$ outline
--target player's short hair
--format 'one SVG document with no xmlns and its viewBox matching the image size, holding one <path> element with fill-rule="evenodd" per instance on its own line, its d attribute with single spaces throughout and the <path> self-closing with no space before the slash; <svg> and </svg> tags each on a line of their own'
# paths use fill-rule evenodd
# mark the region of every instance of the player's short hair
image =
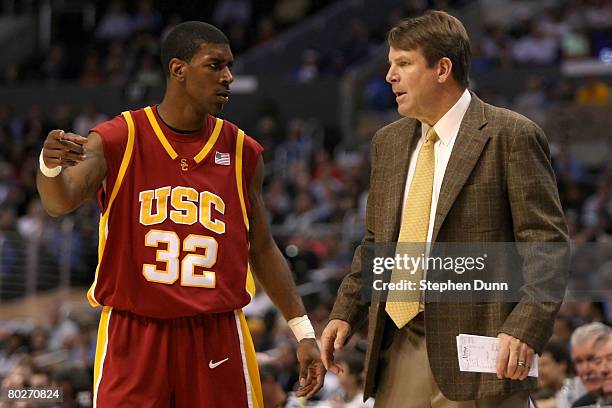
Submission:
<svg viewBox="0 0 612 408">
<path fill-rule="evenodd" d="M 164 74 L 169 78 L 169 63 L 172 58 L 177 58 L 187 62 L 198 52 L 202 44 L 206 43 L 211 44 L 230 44 L 227 36 L 218 28 L 210 24 L 199 21 L 187 21 L 177 25 L 171 30 L 163 41 L 161 47 L 161 61 Z"/>
<path fill-rule="evenodd" d="M 405 19 L 396 24 L 389 32 L 387 38 L 388 43 L 391 47 L 402 50 L 409 51 L 420 49 L 430 67 L 445 56 L 452 61 L 452 76 L 456 82 L 465 88 L 469 86 L 469 73 L 471 61 L 471 49 L 469 37 L 465 28 L 460 20 L 443 11 L 432 10 L 419 17 Z"/>
</svg>

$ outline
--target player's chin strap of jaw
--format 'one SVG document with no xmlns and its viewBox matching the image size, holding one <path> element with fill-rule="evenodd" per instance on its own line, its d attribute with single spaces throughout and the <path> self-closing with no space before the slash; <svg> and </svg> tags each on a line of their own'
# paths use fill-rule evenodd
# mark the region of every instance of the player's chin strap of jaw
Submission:
<svg viewBox="0 0 612 408">
<path fill-rule="evenodd" d="M 61 173 L 62 169 L 62 166 L 57 166 L 53 168 L 51 168 L 47 167 L 44 161 L 43 156 L 43 152 L 42 149 L 39 158 L 39 166 L 42 174 L 47 177 L 52 178 L 57 176 Z"/>
<path fill-rule="evenodd" d="M 307 315 L 302 316 L 291 319 L 287 322 L 289 326 L 296 338 L 299 343 L 302 339 L 309 338 L 315 339 L 315 332 L 313 327 Z"/>
</svg>

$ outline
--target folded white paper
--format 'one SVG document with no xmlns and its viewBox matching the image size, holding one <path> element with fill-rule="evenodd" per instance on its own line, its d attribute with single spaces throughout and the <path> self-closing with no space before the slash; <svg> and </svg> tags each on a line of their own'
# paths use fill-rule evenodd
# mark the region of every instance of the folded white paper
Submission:
<svg viewBox="0 0 612 408">
<path fill-rule="evenodd" d="M 489 337 L 465 334 L 461 334 L 456 337 L 457 341 L 458 361 L 459 361 L 460 371 L 469 372 L 496 373 L 496 363 L 499 347 L 499 339 L 496 337 Z M 538 377 L 537 355 L 534 354 L 528 375 L 534 377 Z"/>
</svg>

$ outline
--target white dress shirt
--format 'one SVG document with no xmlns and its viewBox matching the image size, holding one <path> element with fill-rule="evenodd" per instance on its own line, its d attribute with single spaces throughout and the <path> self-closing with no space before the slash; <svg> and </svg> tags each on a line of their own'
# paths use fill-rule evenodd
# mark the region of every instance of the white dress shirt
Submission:
<svg viewBox="0 0 612 408">
<path fill-rule="evenodd" d="M 435 166 L 430 214 L 427 238 L 427 242 L 431 242 L 437 206 L 442 183 L 447 165 L 462 121 L 471 101 L 471 95 L 467 88 L 455 104 L 434 126 L 434 130 L 438 136 L 438 140 L 434 145 Z M 405 188 L 403 204 L 405 204 L 408 197 L 410 186 L 415 172 L 418 155 L 423 144 L 428 130 L 430 126 L 422 122 L 421 136 L 414 151 L 411 156 Z"/>
<path fill-rule="evenodd" d="M 471 95 L 467 88 L 452 108 L 444 114 L 442 118 L 434 125 L 434 129 L 439 138 L 434 145 L 434 157 L 435 161 L 433 186 L 427 238 L 427 244 L 425 250 L 425 257 L 429 255 L 438 201 L 443 179 L 461 123 L 471 101 Z M 421 136 L 414 151 L 411 156 L 405 188 L 403 204 L 405 204 L 408 197 L 410 186 L 415 172 L 418 155 L 423 144 L 430 126 L 421 122 Z M 421 293 L 421 300 L 419 306 L 420 313 L 424 310 L 423 293 Z M 427 274 L 427 270 L 423 269 L 422 279 L 426 279 Z"/>
</svg>

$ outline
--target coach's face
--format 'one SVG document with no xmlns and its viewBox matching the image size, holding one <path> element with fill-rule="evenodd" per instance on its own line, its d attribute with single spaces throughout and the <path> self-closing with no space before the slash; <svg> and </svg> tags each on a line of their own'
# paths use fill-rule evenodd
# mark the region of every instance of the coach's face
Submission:
<svg viewBox="0 0 612 408">
<path fill-rule="evenodd" d="M 185 89 L 187 96 L 196 107 L 205 113 L 216 115 L 221 111 L 224 105 L 228 102 L 230 93 L 230 85 L 233 81 L 233 77 L 230 69 L 233 63 L 233 56 L 228 44 L 215 44 L 203 43 L 199 50 L 184 67 Z"/>
<path fill-rule="evenodd" d="M 577 373 L 588 392 L 598 392 L 601 386 L 601 378 L 595 367 L 594 360 L 595 356 L 594 349 L 594 341 L 595 340 L 577 344 L 572 347 L 572 356 Z"/>
<path fill-rule="evenodd" d="M 433 111 L 432 107 L 436 102 L 436 96 L 439 74 L 437 63 L 430 68 L 420 48 L 413 50 L 404 50 L 390 47 L 389 54 L 389 69 L 385 80 L 390 83 L 395 94 L 399 113 L 404 116 L 414 118 L 431 124 L 428 119 Z"/>
</svg>

